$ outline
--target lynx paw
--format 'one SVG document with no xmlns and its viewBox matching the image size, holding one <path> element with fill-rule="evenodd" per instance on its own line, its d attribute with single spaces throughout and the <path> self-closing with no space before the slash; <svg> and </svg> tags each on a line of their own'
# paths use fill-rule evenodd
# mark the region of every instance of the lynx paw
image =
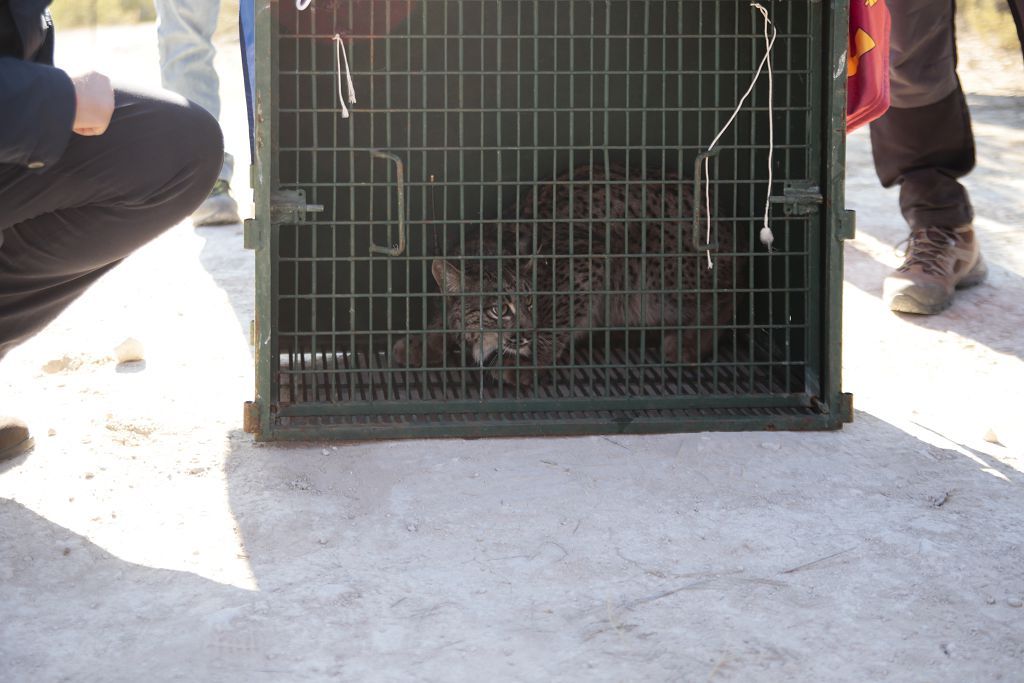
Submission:
<svg viewBox="0 0 1024 683">
<path fill-rule="evenodd" d="M 516 368 L 508 368 L 502 371 L 501 379 L 505 384 L 513 386 L 517 385 L 524 388 L 532 386 L 534 379 L 534 375 L 535 371 L 531 369 L 519 369 L 518 374 Z"/>
<path fill-rule="evenodd" d="M 693 342 L 692 335 L 684 335 L 682 341 L 682 346 L 679 342 L 679 336 L 675 334 L 666 334 L 662 340 L 662 356 L 664 361 L 671 364 L 680 363 L 688 364 L 696 362 L 697 358 Z"/>
<path fill-rule="evenodd" d="M 394 344 L 391 355 L 392 365 L 398 367 L 409 367 L 420 366 L 422 363 L 422 345 L 419 339 L 415 338 L 408 339 L 400 339 Z"/>
</svg>

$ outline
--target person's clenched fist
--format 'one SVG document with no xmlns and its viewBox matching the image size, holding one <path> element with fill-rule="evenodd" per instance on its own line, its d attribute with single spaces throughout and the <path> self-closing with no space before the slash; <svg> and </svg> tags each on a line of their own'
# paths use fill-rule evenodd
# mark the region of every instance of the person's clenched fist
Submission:
<svg viewBox="0 0 1024 683">
<path fill-rule="evenodd" d="M 76 112 L 72 130 L 79 135 L 88 136 L 102 135 L 106 130 L 111 120 L 115 105 L 114 92 L 109 79 L 105 75 L 94 72 L 89 72 L 72 79 L 76 95 Z"/>
</svg>

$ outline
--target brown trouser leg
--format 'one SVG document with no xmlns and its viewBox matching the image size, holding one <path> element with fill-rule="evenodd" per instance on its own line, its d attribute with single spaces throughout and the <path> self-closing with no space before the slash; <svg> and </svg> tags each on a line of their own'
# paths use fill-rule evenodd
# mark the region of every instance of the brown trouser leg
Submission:
<svg viewBox="0 0 1024 683">
<path fill-rule="evenodd" d="M 957 77 L 954 22 L 955 4 L 952 0 L 902 0 L 888 3 L 892 14 L 891 89 L 892 108 L 870 127 L 876 171 L 884 187 L 900 185 L 900 209 L 911 227 L 931 226 L 956 227 L 973 221 L 973 211 L 967 191 L 957 180 L 971 171 L 975 163 L 975 147 L 967 105 Z"/>
</svg>

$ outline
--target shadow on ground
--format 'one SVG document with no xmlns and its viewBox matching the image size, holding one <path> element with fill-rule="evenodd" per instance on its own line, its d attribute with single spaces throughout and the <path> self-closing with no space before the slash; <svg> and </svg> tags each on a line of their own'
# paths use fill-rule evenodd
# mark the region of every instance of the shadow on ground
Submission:
<svg viewBox="0 0 1024 683">
<path fill-rule="evenodd" d="M 0 502 L 0 625 L 0 662 L 39 681 L 77 676 L 114 681 L 149 674 L 162 680 L 282 680 L 366 679 L 470 680 L 575 678 L 704 680 L 712 673 L 723 680 L 874 680 L 919 671 L 923 680 L 993 680 L 1019 665 L 1024 612 L 1015 607 L 1024 591 L 1019 555 L 1024 511 L 1021 473 L 977 452 L 933 446 L 863 412 L 841 433 L 808 434 L 797 441 L 763 433 L 502 441 L 401 442 L 263 447 L 235 432 L 225 467 L 230 501 L 259 590 L 254 593 L 186 574 L 127 563 L 10 500 Z M 48 640 L 47 656 L 20 657 L 17 642 Z M 126 597 L 131 609 L 122 614 L 96 607 Z"/>
</svg>

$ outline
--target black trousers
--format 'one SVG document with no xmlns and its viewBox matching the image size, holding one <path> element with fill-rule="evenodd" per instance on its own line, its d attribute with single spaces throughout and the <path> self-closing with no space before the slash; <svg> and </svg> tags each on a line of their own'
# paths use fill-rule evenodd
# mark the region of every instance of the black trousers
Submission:
<svg viewBox="0 0 1024 683">
<path fill-rule="evenodd" d="M 116 90 L 116 109 L 106 134 L 94 137 L 73 136 L 60 160 L 40 174 L 18 166 L 0 165 L 0 357 L 44 328 L 93 283 L 132 252 L 189 215 L 204 200 L 217 177 L 223 160 L 223 142 L 218 122 L 204 110 L 170 93 L 148 94 Z"/>
<path fill-rule="evenodd" d="M 971 171 L 975 164 L 975 147 L 968 108 L 956 72 L 955 19 L 955 0 L 899 0 L 887 2 L 892 17 L 891 54 L 891 109 L 871 125 L 871 138 L 876 171 L 884 187 L 899 185 L 901 211 L 911 228 L 929 226 L 954 227 L 972 222 L 974 214 L 967 191 L 957 180 Z M 1021 22 L 1024 0 L 1008 0 L 1024 50 L 1024 29 Z"/>
</svg>

